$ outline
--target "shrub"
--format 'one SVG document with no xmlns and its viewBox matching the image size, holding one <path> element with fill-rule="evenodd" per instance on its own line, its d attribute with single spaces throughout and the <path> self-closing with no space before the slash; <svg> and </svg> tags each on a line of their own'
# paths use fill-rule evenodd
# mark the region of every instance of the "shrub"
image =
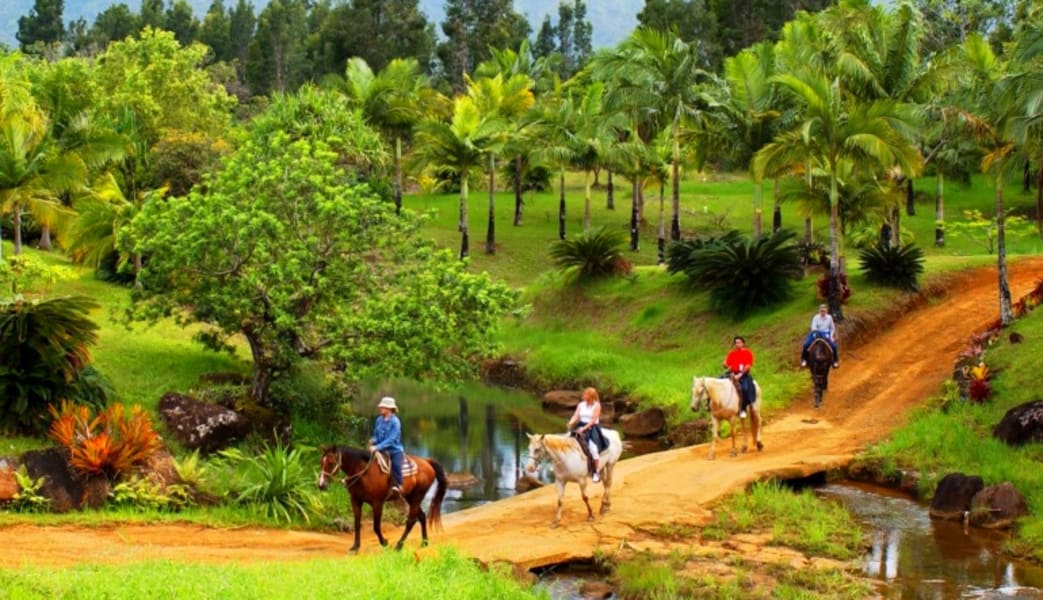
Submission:
<svg viewBox="0 0 1043 600">
<path fill-rule="evenodd" d="M 11 507 L 16 512 L 46 512 L 50 506 L 49 498 L 40 493 L 45 483 L 44 476 L 33 480 L 29 475 L 23 464 L 13 474 L 20 490 L 13 496 Z"/>
<path fill-rule="evenodd" d="M 130 507 L 143 511 L 154 511 L 177 510 L 191 504 L 191 496 L 188 486 L 183 484 L 164 486 L 147 478 L 139 477 L 133 477 L 117 484 L 112 489 L 112 502 L 117 505 Z"/>
<path fill-rule="evenodd" d="M 695 252 L 716 244 L 725 244 L 736 243 L 743 238 L 737 230 L 732 230 L 719 237 L 709 236 L 703 237 L 699 236 L 689 239 L 669 243 L 666 249 L 666 259 L 667 271 L 672 274 L 683 273 L 693 264 Z"/>
<path fill-rule="evenodd" d="M 987 400 L 991 394 L 992 390 L 990 380 L 990 371 L 987 365 L 982 361 L 975 366 L 968 369 L 968 376 L 969 380 L 967 392 L 969 397 L 976 402 L 983 402 Z"/>
<path fill-rule="evenodd" d="M 797 248 L 790 242 L 795 234 L 790 231 L 783 231 L 776 234 L 749 241 L 737 236 L 727 236 L 718 243 L 714 243 L 693 252 L 691 265 L 685 270 L 685 274 L 695 285 L 709 290 L 712 306 L 723 314 L 736 318 L 741 318 L 756 308 L 771 305 L 791 297 L 792 280 L 803 276 Z"/>
<path fill-rule="evenodd" d="M 291 522 L 295 516 L 302 517 L 306 522 L 310 522 L 310 517 L 322 507 L 316 492 L 313 470 L 305 467 L 300 450 L 285 447 L 277 442 L 273 445 L 266 445 L 262 453 L 255 457 L 244 456 L 238 449 L 223 450 L 220 455 L 241 469 L 242 485 L 238 492 L 238 499 L 241 503 L 253 505 L 261 509 L 266 518 Z"/>
<path fill-rule="evenodd" d="M 579 278 L 589 278 L 616 274 L 625 275 L 631 271 L 632 266 L 623 255 L 626 242 L 622 232 L 598 227 L 587 231 L 575 238 L 556 241 L 550 246 L 550 253 L 557 266 L 563 270 L 575 269 Z"/>
<path fill-rule="evenodd" d="M 97 326 L 87 316 L 88 312 L 98 306 L 93 300 L 82 297 L 59 298 L 50 300 L 29 300 L 17 295 L 7 300 L 0 300 L 0 423 L 33 433 L 42 433 L 46 427 L 47 406 L 66 400 L 86 401 L 97 408 L 112 398 L 111 387 L 95 370 L 84 371 L 90 361 L 89 347 L 97 342 Z"/>
<path fill-rule="evenodd" d="M 828 266 L 830 258 L 828 249 L 822 243 L 811 241 L 812 242 L 802 241 L 796 244 L 800 258 L 801 264 L 805 266 Z"/>
<path fill-rule="evenodd" d="M 868 280 L 875 283 L 912 291 L 918 289 L 918 275 L 924 271 L 924 251 L 913 243 L 900 247 L 892 247 L 880 245 L 859 251 L 859 260 Z"/>
<path fill-rule="evenodd" d="M 48 407 L 54 419 L 48 435 L 60 445 L 69 448 L 71 454 L 70 465 L 84 473 L 94 475 L 104 475 L 111 479 L 116 479 L 148 461 L 161 447 L 160 438 L 153 428 L 150 416 L 139 406 L 135 406 L 128 415 L 121 403 L 112 404 L 93 417 L 91 407 L 63 401 L 60 408 Z"/>
</svg>

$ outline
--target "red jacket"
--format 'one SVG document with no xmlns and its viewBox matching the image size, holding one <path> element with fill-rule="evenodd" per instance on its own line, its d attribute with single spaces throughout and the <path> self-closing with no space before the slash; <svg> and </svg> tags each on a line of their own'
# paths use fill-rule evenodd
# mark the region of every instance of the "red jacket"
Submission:
<svg viewBox="0 0 1043 600">
<path fill-rule="evenodd" d="M 724 362 L 733 373 L 738 373 L 740 370 L 749 371 L 755 361 L 752 353 L 749 349 L 745 347 L 741 349 L 734 349 L 729 352 Z M 740 369 L 740 365 L 744 365 L 745 369 Z"/>
</svg>

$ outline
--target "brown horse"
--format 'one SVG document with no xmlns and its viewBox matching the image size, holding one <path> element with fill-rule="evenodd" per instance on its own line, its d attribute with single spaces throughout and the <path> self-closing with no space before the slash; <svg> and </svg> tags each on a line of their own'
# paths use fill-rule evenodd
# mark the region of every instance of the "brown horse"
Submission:
<svg viewBox="0 0 1043 600">
<path fill-rule="evenodd" d="M 326 490 L 330 482 L 338 472 L 343 474 L 343 482 L 350 495 L 354 518 L 354 544 L 349 551 L 357 552 L 360 546 L 360 532 L 362 507 L 365 502 L 372 507 L 374 531 L 381 545 L 386 547 L 387 543 L 381 532 L 381 521 L 383 506 L 388 497 L 391 484 L 390 475 L 382 472 L 374 454 L 364 450 L 348 447 L 339 446 L 322 449 L 318 486 L 320 490 Z M 405 529 L 395 549 L 401 549 L 413 526 L 419 521 L 422 534 L 422 545 L 426 546 L 428 541 L 427 530 L 428 519 L 421 507 L 421 503 L 431 486 L 437 482 L 437 489 L 429 509 L 431 527 L 437 530 L 441 530 L 441 505 L 447 490 L 447 481 L 445 471 L 439 463 L 432 459 L 407 455 L 404 460 L 416 462 L 416 474 L 403 476 L 402 495 L 409 507 Z"/>
<path fill-rule="evenodd" d="M 816 338 L 808 348 L 808 368 L 812 378 L 814 390 L 814 407 L 818 409 L 821 405 L 823 394 L 827 389 L 830 369 L 834 361 L 833 349 L 825 338 Z"/>
</svg>

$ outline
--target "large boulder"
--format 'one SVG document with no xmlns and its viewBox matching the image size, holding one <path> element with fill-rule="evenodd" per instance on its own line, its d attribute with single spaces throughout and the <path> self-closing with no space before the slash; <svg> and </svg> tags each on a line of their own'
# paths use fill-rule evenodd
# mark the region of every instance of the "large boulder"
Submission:
<svg viewBox="0 0 1043 600">
<path fill-rule="evenodd" d="M 666 424 L 666 419 L 665 414 L 660 408 L 651 408 L 638 412 L 624 415 L 618 419 L 618 427 L 626 436 L 641 437 L 648 437 L 657 435 L 663 430 Z"/>
<path fill-rule="evenodd" d="M 161 399 L 159 405 L 160 416 L 173 436 L 187 449 L 197 449 L 204 455 L 230 446 L 233 441 L 240 440 L 250 432 L 251 428 L 249 421 L 238 412 L 222 406 L 206 403 L 191 397 L 168 391 Z"/>
<path fill-rule="evenodd" d="M 683 423 L 669 430 L 664 437 L 667 444 L 673 447 L 679 447 L 697 445 L 709 441 L 711 424 L 708 419 L 702 418 Z"/>
<path fill-rule="evenodd" d="M 929 513 L 932 518 L 947 520 L 963 520 L 965 512 L 969 511 L 973 497 L 984 488 L 983 480 L 977 476 L 968 476 L 961 473 L 951 473 L 942 478 L 938 484 L 930 508 Z"/>
<path fill-rule="evenodd" d="M 15 473 L 17 466 L 13 461 L 6 459 L 0 459 L 0 502 L 8 501 L 12 500 L 19 491 L 19 487 L 15 477 Z"/>
<path fill-rule="evenodd" d="M 1038 400 L 1020 405 L 1010 408 L 993 430 L 993 437 L 1011 446 L 1020 446 L 1026 443 L 1043 442 L 1043 401 Z"/>
<path fill-rule="evenodd" d="M 85 481 L 69 466 L 69 449 L 53 447 L 46 449 L 29 451 L 22 455 L 21 462 L 26 468 L 28 476 L 34 481 L 42 477 L 44 481 L 39 493 L 50 500 L 51 510 L 55 512 L 64 513 L 82 506 L 85 494 Z"/>
<path fill-rule="evenodd" d="M 989 528 L 1007 528 L 1013 525 L 1017 518 L 1028 514 L 1027 504 L 1021 493 L 1008 481 L 1001 484 L 986 487 L 973 496 L 971 503 L 969 519 L 972 525 Z"/>
<path fill-rule="evenodd" d="M 542 405 L 544 409 L 561 412 L 574 410 L 577 405 L 582 401 L 582 392 L 570 390 L 553 390 L 545 393 L 542 399 Z"/>
</svg>

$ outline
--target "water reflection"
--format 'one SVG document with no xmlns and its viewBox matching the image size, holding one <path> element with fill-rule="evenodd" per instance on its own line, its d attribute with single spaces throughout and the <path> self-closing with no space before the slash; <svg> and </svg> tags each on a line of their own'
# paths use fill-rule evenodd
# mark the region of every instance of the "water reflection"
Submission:
<svg viewBox="0 0 1043 600">
<path fill-rule="evenodd" d="M 403 426 L 403 440 L 407 453 L 433 457 L 441 463 L 453 480 L 465 485 L 450 490 L 442 507 L 446 513 L 514 495 L 516 482 L 521 469 L 528 443 L 526 433 L 564 431 L 565 419 L 542 412 L 538 399 L 531 395 L 478 385 L 472 385 L 445 392 L 434 391 L 412 382 L 395 382 L 373 386 L 353 408 L 360 414 L 375 415 L 375 399 L 383 395 L 393 395 L 397 401 Z"/>
<path fill-rule="evenodd" d="M 872 546 L 864 558 L 863 571 L 867 575 L 887 583 L 885 598 L 920 598 L 927 599 L 1013 597 L 1020 598 L 1043 598 L 1043 568 L 1012 561 L 1004 556 L 1001 550 L 1005 535 L 1001 532 L 973 529 L 965 531 L 961 523 L 930 520 L 926 507 L 886 489 L 860 485 L 828 485 L 816 490 L 820 495 L 838 500 L 872 531 L 870 535 Z"/>
</svg>

